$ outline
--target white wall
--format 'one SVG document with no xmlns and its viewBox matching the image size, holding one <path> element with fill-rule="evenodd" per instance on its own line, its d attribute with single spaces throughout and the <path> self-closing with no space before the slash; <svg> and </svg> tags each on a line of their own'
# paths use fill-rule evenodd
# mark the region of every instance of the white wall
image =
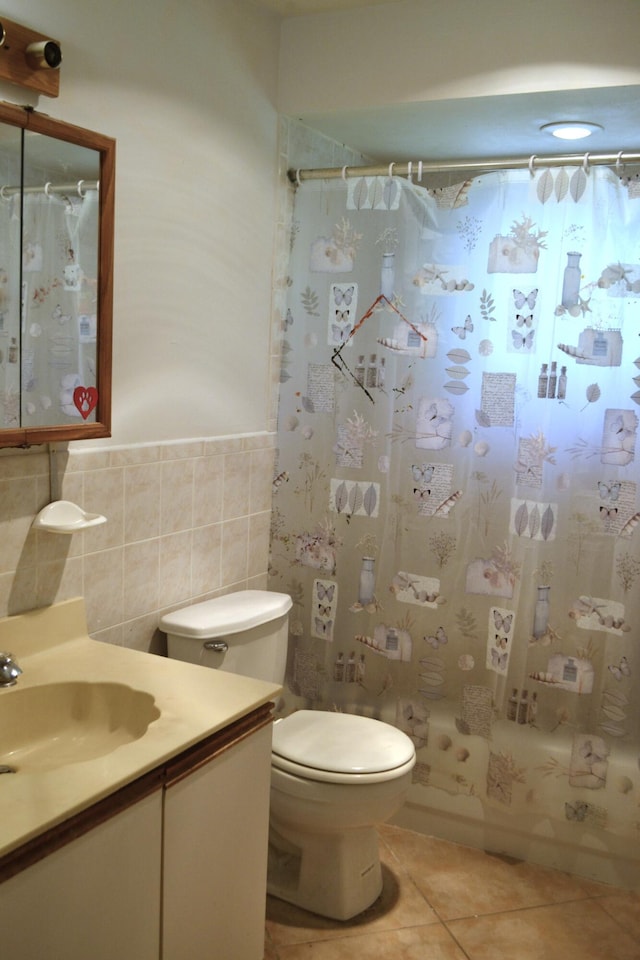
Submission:
<svg viewBox="0 0 640 960">
<path fill-rule="evenodd" d="M 117 138 L 114 318 L 113 445 L 261 431 L 268 428 L 270 302 L 277 163 L 276 85 L 279 32 L 277 19 L 248 4 L 225 0 L 16 0 L 4 0 L 2 15 L 60 40 L 63 51 L 59 98 L 38 97 L 11 84 L 0 86 L 0 97 Z"/>
<path fill-rule="evenodd" d="M 0 15 L 60 40 L 63 51 L 59 98 L 39 97 L 9 83 L 0 85 L 0 97 L 114 137 L 117 141 L 114 312 L 113 440 L 75 442 L 57 458 L 61 496 L 107 517 L 107 524 L 65 537 L 33 529 L 31 520 L 50 499 L 49 464 L 45 448 L 0 452 L 0 617 L 79 595 L 85 596 L 90 634 L 111 642 L 160 651 L 164 646 L 156 628 L 161 614 L 170 608 L 238 588 L 266 586 L 274 442 L 275 412 L 277 357 L 270 349 L 272 306 L 271 282 L 278 174 L 276 92 L 279 20 L 237 0 L 5 0 Z"/>
<path fill-rule="evenodd" d="M 638 40 L 640 33 L 640 4 L 635 0 L 438 0 L 407 0 L 403 3 L 385 4 L 348 11 L 288 19 L 284 22 L 279 87 L 280 111 L 291 116 L 342 109 L 346 110 L 399 103 L 640 83 Z"/>
</svg>

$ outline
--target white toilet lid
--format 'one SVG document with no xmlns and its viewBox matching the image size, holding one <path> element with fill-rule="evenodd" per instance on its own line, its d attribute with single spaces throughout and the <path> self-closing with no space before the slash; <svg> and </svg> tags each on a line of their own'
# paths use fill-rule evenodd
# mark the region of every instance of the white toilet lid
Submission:
<svg viewBox="0 0 640 960">
<path fill-rule="evenodd" d="M 164 615 L 159 624 L 161 630 L 166 633 L 188 638 L 207 639 L 230 635 L 256 627 L 285 615 L 290 610 L 292 603 L 290 596 L 280 593 L 261 590 L 243 590 L 184 607 Z"/>
<path fill-rule="evenodd" d="M 412 741 L 401 731 L 389 724 L 365 717 L 347 714 L 308 710 L 301 710 L 274 723 L 272 751 L 276 756 L 308 768 L 342 774 L 373 774 L 396 769 L 413 760 L 415 751 Z"/>
</svg>

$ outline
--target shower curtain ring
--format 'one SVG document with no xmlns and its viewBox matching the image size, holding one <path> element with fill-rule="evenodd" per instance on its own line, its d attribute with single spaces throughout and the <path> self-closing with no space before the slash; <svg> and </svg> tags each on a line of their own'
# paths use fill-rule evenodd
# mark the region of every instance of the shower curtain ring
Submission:
<svg viewBox="0 0 640 960">
<path fill-rule="evenodd" d="M 51 182 L 47 182 L 44 186 L 44 192 L 45 194 L 49 199 L 51 196 L 50 190 L 51 186 Z"/>
<path fill-rule="evenodd" d="M 84 199 L 86 195 L 86 190 L 83 190 L 83 186 L 85 182 L 83 178 L 77 182 L 77 187 L 76 187 L 78 195 L 82 199 Z"/>
<path fill-rule="evenodd" d="M 589 154 L 588 152 L 584 154 L 582 165 L 585 174 L 588 174 L 589 170 Z"/>
<path fill-rule="evenodd" d="M 347 177 L 347 165 L 343 165 L 341 172 L 341 176 L 344 182 L 345 181 L 346 183 Z"/>
<path fill-rule="evenodd" d="M 616 170 L 619 176 L 623 175 L 622 174 L 622 169 L 624 168 L 624 164 L 622 161 L 623 152 L 622 150 L 618 153 L 617 157 L 615 167 L 616 165 Z M 1 196 L 1 190 L 0 193 Z"/>
<path fill-rule="evenodd" d="M 537 158 L 537 155 L 531 155 L 530 160 L 529 158 L 528 166 L 531 177 L 535 176 L 534 175 L 534 164 Z"/>
<path fill-rule="evenodd" d="M 407 177 L 410 182 L 412 182 L 412 171 L 413 165 L 412 161 L 408 161 L 407 166 Z"/>
<path fill-rule="evenodd" d="M 395 162 L 391 162 L 389 165 L 388 172 L 388 177 L 391 179 L 393 176 L 393 169 L 395 165 Z"/>
<path fill-rule="evenodd" d="M 9 200 L 11 198 L 7 196 L 5 192 L 7 188 L 4 184 L 0 189 L 0 198 L 5 201 Z"/>
<path fill-rule="evenodd" d="M 421 159 L 418 163 L 418 177 L 417 175 L 418 182 L 422 182 L 423 170 L 423 162 Z"/>
<path fill-rule="evenodd" d="M 298 167 L 296 170 L 295 177 L 295 181 L 297 186 L 300 187 L 301 185 L 300 174 L 300 170 Z"/>
</svg>

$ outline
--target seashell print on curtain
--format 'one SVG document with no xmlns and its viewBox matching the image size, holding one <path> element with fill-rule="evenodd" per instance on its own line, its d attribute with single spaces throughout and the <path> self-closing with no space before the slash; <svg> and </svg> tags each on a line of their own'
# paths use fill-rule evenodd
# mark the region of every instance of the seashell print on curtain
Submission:
<svg viewBox="0 0 640 960">
<path fill-rule="evenodd" d="M 640 699 L 632 694 L 640 673 L 640 538 L 636 447 L 640 406 L 640 201 L 613 168 L 492 172 L 443 192 L 388 178 L 305 183 L 297 190 L 283 352 L 286 373 L 280 388 L 277 472 L 290 478 L 274 492 L 270 587 L 289 592 L 294 600 L 285 707 L 356 711 L 387 720 L 410 734 L 419 753 L 411 802 L 428 805 L 436 794 L 466 797 L 514 814 L 541 814 L 572 828 L 585 821 L 601 832 L 638 839 Z M 318 601 L 318 586 L 336 591 L 330 611 Z M 441 734 L 456 748 L 439 748 Z M 358 670 L 337 669 L 351 660 Z"/>
</svg>

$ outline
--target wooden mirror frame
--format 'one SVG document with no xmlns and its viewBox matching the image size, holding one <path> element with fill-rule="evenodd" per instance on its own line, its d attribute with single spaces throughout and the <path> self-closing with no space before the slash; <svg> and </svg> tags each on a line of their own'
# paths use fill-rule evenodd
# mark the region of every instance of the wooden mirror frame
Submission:
<svg viewBox="0 0 640 960">
<path fill-rule="evenodd" d="M 107 437 L 111 435 L 111 398 L 114 218 L 115 196 L 115 139 L 39 114 L 30 109 L 0 103 L 0 122 L 100 152 L 99 217 L 97 300 L 96 384 L 98 400 L 95 410 L 95 422 L 0 429 L 0 447 L 24 447 L 51 442 Z"/>
</svg>

